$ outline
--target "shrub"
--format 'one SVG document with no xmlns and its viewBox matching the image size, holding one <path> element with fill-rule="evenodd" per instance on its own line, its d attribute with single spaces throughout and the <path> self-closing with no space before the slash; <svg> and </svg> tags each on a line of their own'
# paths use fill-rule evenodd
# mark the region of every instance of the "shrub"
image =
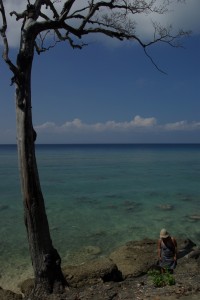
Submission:
<svg viewBox="0 0 200 300">
<path fill-rule="evenodd" d="M 148 272 L 148 274 L 151 279 L 153 283 L 156 287 L 162 287 L 167 285 L 171 285 L 170 286 L 175 284 L 175 280 L 173 275 L 167 269 L 162 273 L 160 273 L 160 272 L 156 270 L 152 270 Z"/>
</svg>

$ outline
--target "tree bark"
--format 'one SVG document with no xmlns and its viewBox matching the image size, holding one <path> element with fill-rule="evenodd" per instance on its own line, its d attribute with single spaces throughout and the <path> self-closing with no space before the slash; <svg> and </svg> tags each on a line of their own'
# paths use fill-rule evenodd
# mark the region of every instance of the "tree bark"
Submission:
<svg viewBox="0 0 200 300">
<path fill-rule="evenodd" d="M 61 270 L 61 260 L 58 252 L 54 249 L 50 235 L 48 222 L 45 209 L 44 201 L 41 189 L 35 153 L 35 143 L 36 134 L 33 128 L 32 122 L 31 101 L 31 77 L 32 65 L 34 54 L 34 37 L 30 38 L 27 38 L 27 32 L 26 36 L 22 36 L 21 44 L 17 59 L 17 63 L 18 73 L 15 79 L 16 89 L 16 106 L 18 155 L 21 179 L 21 184 L 24 208 L 24 218 L 27 231 L 30 252 L 35 278 L 35 287 L 28 299 L 41 299 L 46 294 L 61 291 L 66 284 L 64 277 Z"/>
</svg>

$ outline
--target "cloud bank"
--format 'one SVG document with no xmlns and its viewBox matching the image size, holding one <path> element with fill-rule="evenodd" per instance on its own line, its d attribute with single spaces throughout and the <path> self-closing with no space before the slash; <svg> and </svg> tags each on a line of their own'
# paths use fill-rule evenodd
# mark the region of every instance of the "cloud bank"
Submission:
<svg viewBox="0 0 200 300">
<path fill-rule="evenodd" d="M 159 124 L 155 117 L 151 117 L 145 118 L 138 115 L 131 120 L 122 122 L 110 121 L 89 124 L 84 122 L 77 118 L 71 121 L 68 121 L 61 125 L 58 125 L 53 122 L 46 122 L 40 125 L 36 125 L 34 128 L 38 134 L 38 138 L 39 142 L 56 142 L 83 143 L 119 142 L 158 142 L 197 142 L 199 141 L 198 137 L 200 132 L 200 121 L 196 122 L 180 121 L 172 123 L 163 124 Z M 195 134 L 195 140 L 190 139 Z"/>
<path fill-rule="evenodd" d="M 54 122 L 48 121 L 40 125 L 35 124 L 34 127 L 37 133 L 37 143 L 106 143 L 200 143 L 200 121 L 195 121 L 189 122 L 185 120 L 162 124 L 154 117 L 147 117 L 147 118 L 136 115 L 132 120 L 119 122 L 112 120 L 104 122 L 91 123 L 87 123 L 77 118 L 59 125 Z M 16 131 L 13 129 L 0 129 L 0 138 L 1 144 L 12 143 L 16 143 Z"/>
<path fill-rule="evenodd" d="M 154 118 L 143 118 L 139 116 L 135 116 L 132 120 L 128 122 L 126 121 L 124 122 L 108 121 L 104 123 L 87 124 L 83 122 L 79 119 L 77 118 L 71 121 L 67 121 L 67 122 L 60 126 L 59 126 L 52 122 L 47 122 L 41 125 L 37 126 L 35 126 L 36 131 L 41 132 L 48 132 L 52 131 L 56 133 L 79 132 L 94 132 L 98 133 L 99 132 L 110 131 L 121 132 L 133 130 L 142 129 L 148 130 L 150 128 L 154 127 L 156 124 L 156 119 Z"/>
<path fill-rule="evenodd" d="M 160 131 L 164 132 L 165 131 L 187 131 L 200 130 L 200 122 L 194 122 L 196 121 L 190 123 L 186 121 L 180 121 L 172 123 L 168 123 L 163 125 L 158 124 L 156 118 L 152 117 L 146 118 L 140 117 L 142 116 L 137 115 L 130 121 L 119 122 L 113 121 L 108 121 L 104 123 L 100 123 L 88 124 L 83 122 L 77 118 L 71 121 L 68 121 L 61 125 L 57 125 L 53 122 L 46 122 L 40 125 L 36 125 L 35 128 L 37 132 L 52 132 L 61 134 L 75 132 L 79 133 L 84 132 L 92 132 L 96 133 L 101 132 L 128 132 L 132 131 L 139 132 L 152 131 L 150 132 Z"/>
</svg>

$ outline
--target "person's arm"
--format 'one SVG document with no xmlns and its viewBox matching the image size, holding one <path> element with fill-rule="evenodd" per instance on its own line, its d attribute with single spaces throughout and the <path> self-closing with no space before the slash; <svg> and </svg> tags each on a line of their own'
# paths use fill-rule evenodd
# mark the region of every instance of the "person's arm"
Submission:
<svg viewBox="0 0 200 300">
<path fill-rule="evenodd" d="M 161 259 L 161 241 L 159 238 L 158 243 L 158 257 L 160 261 Z"/>
<path fill-rule="evenodd" d="M 174 258 L 175 262 L 177 259 L 177 243 L 175 238 L 172 238 L 173 243 L 175 248 Z"/>
</svg>

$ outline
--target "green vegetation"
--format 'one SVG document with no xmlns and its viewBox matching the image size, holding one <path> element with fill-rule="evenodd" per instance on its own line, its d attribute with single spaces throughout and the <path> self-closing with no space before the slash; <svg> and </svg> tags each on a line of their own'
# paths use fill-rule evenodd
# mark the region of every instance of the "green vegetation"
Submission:
<svg viewBox="0 0 200 300">
<path fill-rule="evenodd" d="M 173 275 L 167 269 L 162 273 L 159 272 L 161 271 L 153 270 L 149 271 L 148 274 L 153 283 L 156 287 L 162 287 L 168 285 L 173 285 L 175 284 L 175 280 Z"/>
</svg>

